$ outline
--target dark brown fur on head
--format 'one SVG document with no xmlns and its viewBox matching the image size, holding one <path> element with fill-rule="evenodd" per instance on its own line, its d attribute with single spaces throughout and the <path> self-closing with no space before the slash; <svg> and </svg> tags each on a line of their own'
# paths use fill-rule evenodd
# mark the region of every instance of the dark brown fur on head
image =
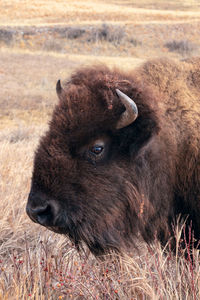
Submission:
<svg viewBox="0 0 200 300">
<path fill-rule="evenodd" d="M 54 111 L 49 130 L 41 140 L 35 156 L 32 187 L 28 203 L 28 207 L 48 207 L 49 211 L 48 217 L 52 216 L 54 220 L 48 220 L 45 226 L 57 232 L 67 234 L 77 246 L 84 242 L 95 255 L 107 252 L 111 249 L 120 250 L 128 247 L 133 243 L 135 235 L 141 233 L 146 242 L 151 242 L 156 236 L 163 242 L 167 241 L 171 227 L 171 222 L 180 209 L 176 205 L 175 200 L 178 196 L 178 181 L 181 155 L 178 155 L 178 144 L 177 140 L 180 120 L 174 126 L 173 119 L 167 112 L 166 95 L 164 91 L 155 88 L 146 76 L 145 65 L 143 69 L 136 71 L 135 75 L 121 72 L 117 70 L 111 70 L 104 66 L 98 66 L 82 69 L 76 72 L 64 86 L 62 91 L 58 85 L 57 91 L 60 95 L 60 100 Z M 138 108 L 138 118 L 128 126 L 117 130 L 116 125 L 125 108 L 116 93 L 117 88 L 134 100 Z M 91 152 L 92 146 L 103 143 L 103 155 L 95 155 Z"/>
</svg>

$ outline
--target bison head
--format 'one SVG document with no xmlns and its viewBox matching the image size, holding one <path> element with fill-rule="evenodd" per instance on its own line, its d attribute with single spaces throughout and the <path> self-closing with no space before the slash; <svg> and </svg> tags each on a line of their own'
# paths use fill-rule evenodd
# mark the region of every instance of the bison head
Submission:
<svg viewBox="0 0 200 300">
<path fill-rule="evenodd" d="M 54 111 L 48 132 L 41 140 L 35 155 L 31 189 L 28 200 L 27 212 L 32 220 L 58 233 L 68 235 L 78 248 L 84 242 L 95 255 L 107 252 L 111 249 L 119 250 L 131 244 L 134 236 L 139 230 L 146 240 L 151 239 L 155 233 L 156 220 L 159 219 L 158 234 L 162 235 L 165 226 L 164 217 L 169 213 L 164 200 L 155 205 L 157 194 L 168 178 L 161 183 L 156 177 L 156 168 L 152 169 L 158 161 L 158 151 L 156 142 L 152 142 L 159 132 L 159 126 L 156 114 L 156 101 L 151 90 L 144 87 L 134 78 L 116 70 L 112 71 L 103 66 L 92 68 L 85 68 L 75 73 L 63 88 L 58 80 L 57 87 L 59 102 Z M 165 193 L 171 192 L 165 189 Z"/>
</svg>

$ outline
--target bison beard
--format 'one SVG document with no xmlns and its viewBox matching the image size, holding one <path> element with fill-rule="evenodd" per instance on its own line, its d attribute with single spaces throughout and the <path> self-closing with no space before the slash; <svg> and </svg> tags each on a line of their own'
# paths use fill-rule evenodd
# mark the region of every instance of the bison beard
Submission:
<svg viewBox="0 0 200 300">
<path fill-rule="evenodd" d="M 32 220 L 56 232 L 68 235 L 78 248 L 84 242 L 96 256 L 111 250 L 122 251 L 133 245 L 136 236 L 141 235 L 146 242 L 152 242 L 156 237 L 165 245 L 173 231 L 172 225 L 178 215 L 188 216 L 188 222 L 192 221 L 195 238 L 200 238 L 200 140 L 199 136 L 200 122 L 200 103 L 199 99 L 200 85 L 200 59 L 187 60 L 181 63 L 163 59 L 148 62 L 136 70 L 128 73 L 117 70 L 111 70 L 104 66 L 84 68 L 76 72 L 64 86 L 58 80 L 57 87 L 59 102 L 54 111 L 48 132 L 41 140 L 35 156 L 31 190 L 26 210 Z"/>
</svg>

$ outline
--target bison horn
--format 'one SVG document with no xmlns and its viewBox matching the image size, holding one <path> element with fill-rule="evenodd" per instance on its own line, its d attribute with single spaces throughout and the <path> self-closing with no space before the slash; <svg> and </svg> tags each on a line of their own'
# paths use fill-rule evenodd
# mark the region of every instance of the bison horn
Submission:
<svg viewBox="0 0 200 300">
<path fill-rule="evenodd" d="M 59 99 L 62 100 L 63 100 L 65 92 L 61 85 L 61 81 L 59 80 L 58 79 L 56 86 L 56 91 Z"/>
<path fill-rule="evenodd" d="M 134 122 L 138 115 L 138 109 L 136 103 L 130 98 L 125 94 L 118 89 L 116 89 L 116 92 L 120 99 L 124 105 L 126 109 L 122 114 L 118 122 L 117 123 L 116 128 L 119 129 L 123 128 L 129 125 Z"/>
</svg>

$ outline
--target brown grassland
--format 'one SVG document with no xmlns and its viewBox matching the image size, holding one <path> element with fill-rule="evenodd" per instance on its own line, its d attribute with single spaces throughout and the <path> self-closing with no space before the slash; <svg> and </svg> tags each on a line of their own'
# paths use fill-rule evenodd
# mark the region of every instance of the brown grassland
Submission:
<svg viewBox="0 0 200 300">
<path fill-rule="evenodd" d="M 200 5 L 198 0 L 131 0 L 113 0 L 109 1 L 89 0 L 68 1 L 64 0 L 9 0 L 0 2 L 0 206 L 1 215 L 0 224 L 0 299 L 155 299 L 200 299 L 200 280 L 199 251 L 193 250 L 193 264 L 190 255 L 185 255 L 189 249 L 190 245 L 174 255 L 156 243 L 150 247 L 139 241 L 138 248 L 122 256 L 114 254 L 99 261 L 86 251 L 79 256 L 66 237 L 57 235 L 31 222 L 24 211 L 30 186 L 33 157 L 40 136 L 45 132 L 53 107 L 56 102 L 55 84 L 59 78 L 65 80 L 78 66 L 104 62 L 110 66 L 118 66 L 125 69 L 130 69 L 153 57 L 167 56 L 177 59 L 199 55 L 200 43 Z M 175 228 L 178 246 L 180 242 L 180 231 L 185 229 L 180 223 L 180 228 Z"/>
</svg>

